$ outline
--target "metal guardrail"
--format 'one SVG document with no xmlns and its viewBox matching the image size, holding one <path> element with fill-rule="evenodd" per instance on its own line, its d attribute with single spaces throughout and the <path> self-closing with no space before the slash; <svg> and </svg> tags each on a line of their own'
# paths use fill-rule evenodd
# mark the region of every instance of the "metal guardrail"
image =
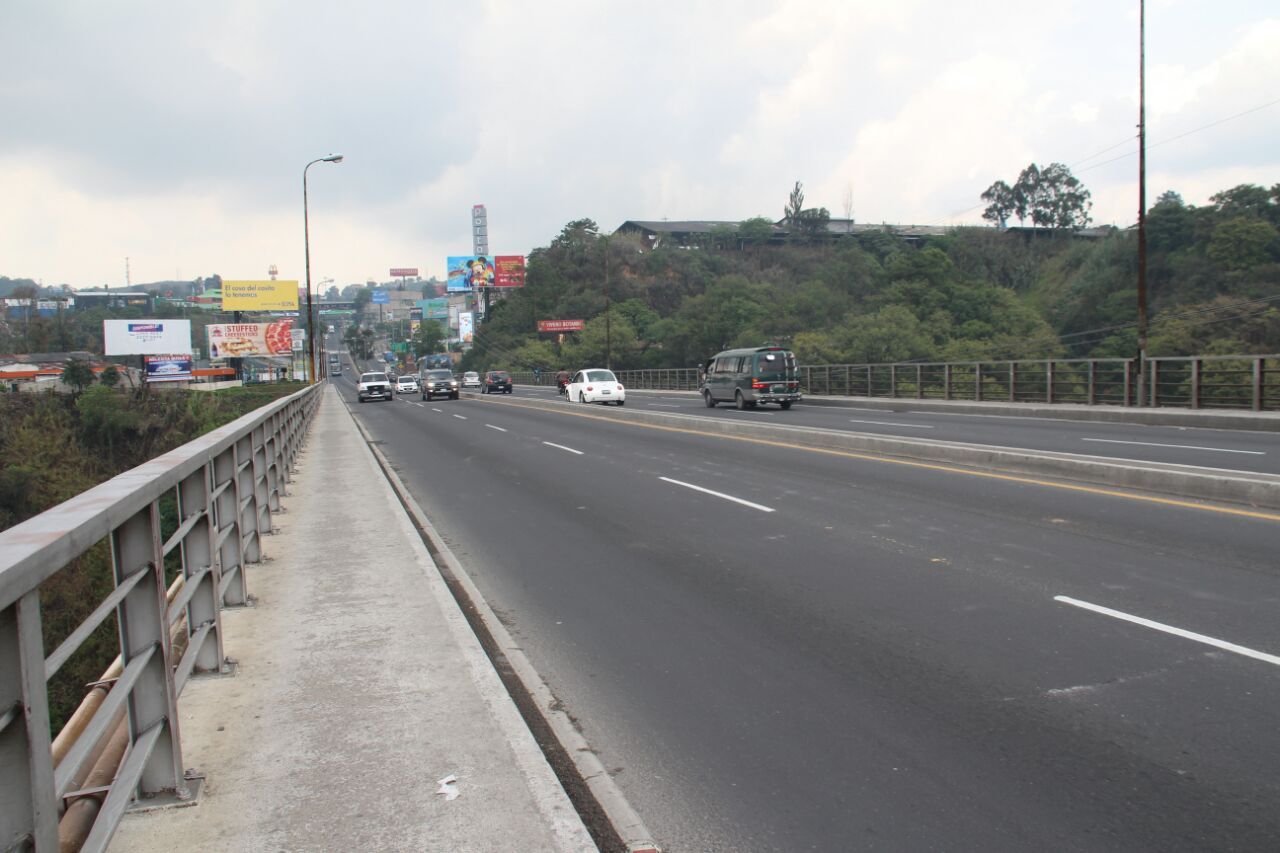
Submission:
<svg viewBox="0 0 1280 853">
<path fill-rule="evenodd" d="M 823 365 L 799 367 L 803 393 L 808 395 L 957 400 L 1026 403 L 1134 406 L 1140 404 L 1166 407 L 1240 409 L 1259 411 L 1280 411 L 1280 383 L 1266 381 L 1280 371 L 1280 355 L 1149 357 L 1145 377 L 1140 377 L 1137 359 L 1080 359 Z M 700 375 L 697 368 L 616 371 L 620 381 L 629 388 L 654 390 L 698 390 Z M 512 373 L 518 384 L 552 385 L 554 374 Z"/>
<path fill-rule="evenodd" d="M 279 510 L 290 471 L 319 398 L 319 386 L 313 386 L 248 415 L 81 494 L 0 534 L 0 849 L 58 850 L 58 820 L 72 800 L 88 796 L 101 798 L 101 808 L 82 850 L 104 851 L 130 801 L 168 793 L 180 800 L 190 797 L 178 728 L 177 699 L 192 673 L 218 673 L 225 664 L 220 609 L 247 603 L 246 565 L 261 561 L 261 536 L 271 531 L 271 514 Z M 90 723 L 59 762 L 51 755 L 47 687 L 48 681 L 97 628 L 115 615 L 122 671 Z M 115 588 L 57 648 L 46 657 L 41 629 L 39 586 L 105 538 L 109 540 Z M 105 790 L 76 790 L 114 718 L 125 711 L 129 748 L 113 784 Z M 165 557 L 176 554 L 186 583 L 171 605 L 166 600 Z M 177 526 L 165 539 L 161 527 L 161 504 L 170 499 L 177 505 Z M 170 640 L 170 629 L 185 618 L 186 650 L 179 656 Z"/>
</svg>

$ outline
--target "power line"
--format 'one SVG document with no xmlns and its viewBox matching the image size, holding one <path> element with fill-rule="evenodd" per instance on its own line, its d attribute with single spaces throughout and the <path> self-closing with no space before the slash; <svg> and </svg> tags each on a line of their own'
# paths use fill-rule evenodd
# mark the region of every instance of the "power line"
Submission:
<svg viewBox="0 0 1280 853">
<path fill-rule="evenodd" d="M 1230 116 L 1220 119 L 1171 137 L 1146 145 L 1148 150 L 1167 144 L 1253 113 L 1280 104 L 1280 98 L 1272 101 L 1259 105 Z M 1134 156 L 1135 152 L 1130 152 L 1093 165 L 1079 171 L 1083 172 L 1087 171 Z"/>
</svg>

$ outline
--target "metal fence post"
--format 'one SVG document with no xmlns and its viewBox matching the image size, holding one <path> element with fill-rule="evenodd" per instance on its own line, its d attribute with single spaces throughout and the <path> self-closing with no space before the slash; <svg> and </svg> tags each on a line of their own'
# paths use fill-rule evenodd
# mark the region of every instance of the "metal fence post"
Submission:
<svg viewBox="0 0 1280 853">
<path fill-rule="evenodd" d="M 1054 362 L 1050 360 L 1046 362 L 1046 402 L 1051 405 L 1054 401 Z"/>
<path fill-rule="evenodd" d="M 238 440 L 235 445 L 236 472 L 236 490 L 238 502 L 238 530 L 242 543 L 242 555 L 245 563 L 255 563 L 261 560 L 260 544 L 258 536 L 258 514 L 256 504 L 256 487 L 253 468 L 254 464 L 253 440 L 252 433 Z"/>
<path fill-rule="evenodd" d="M 1016 363 L 1010 360 L 1009 365 L 1009 402 L 1016 402 Z"/>
<path fill-rule="evenodd" d="M 944 365 L 944 400 L 948 401 L 952 399 L 952 365 L 948 363 Z"/>
<path fill-rule="evenodd" d="M 214 544 L 216 535 L 211 494 L 212 464 L 206 464 L 179 483 L 177 491 L 180 524 L 196 516 L 204 516 L 181 541 L 180 550 L 185 583 L 197 583 L 199 588 L 188 600 L 186 627 L 189 640 L 195 637 L 204 624 L 211 627 L 204 641 L 195 653 L 194 666 L 197 671 L 216 672 L 220 670 L 224 656 L 219 604 L 216 585 L 219 573 L 215 571 Z"/>
<path fill-rule="evenodd" d="M 144 795 L 173 790 L 181 799 L 189 796 L 183 768 L 167 615 L 166 588 L 161 550 L 158 505 L 153 501 L 114 530 L 111 536 L 113 570 L 116 584 L 120 585 L 137 572 L 147 572 L 152 576 L 135 585 L 116 608 L 122 661 L 126 670 L 136 657 L 149 657 L 129 695 L 127 718 L 130 744 L 135 745 L 159 726 L 160 730 L 149 757 L 144 761 L 138 789 Z"/>
<path fill-rule="evenodd" d="M 271 510 L 271 497 L 268 485 L 268 470 L 269 466 L 268 447 L 270 433 L 266 423 L 252 431 L 253 443 L 253 477 L 257 528 L 260 535 L 257 540 L 261 543 L 261 535 L 272 533 Z"/>
<path fill-rule="evenodd" d="M 866 366 L 867 397 L 872 397 L 872 385 L 873 377 L 871 364 Z"/>
<path fill-rule="evenodd" d="M 890 364 L 890 391 L 889 396 L 892 398 L 897 398 L 897 375 L 896 364 Z"/>
<path fill-rule="evenodd" d="M 50 748 L 49 722 L 38 590 L 31 590 L 0 612 L 0 843 L 15 845 L 15 849 L 56 850 L 58 846 L 58 813 Z"/>
<path fill-rule="evenodd" d="M 1201 376 L 1202 364 L 1201 360 L 1194 357 L 1191 361 L 1190 394 L 1191 398 L 1190 403 L 1192 409 L 1199 409 L 1201 406 Z"/>
<path fill-rule="evenodd" d="M 983 398 L 982 378 L 982 368 L 981 361 L 975 364 L 974 374 L 975 388 L 975 401 L 981 402 Z"/>
<path fill-rule="evenodd" d="M 1259 357 L 1253 360 L 1252 371 L 1252 409 L 1255 411 L 1261 411 L 1263 407 L 1264 397 L 1264 370 L 1263 359 Z"/>
<path fill-rule="evenodd" d="M 1158 368 L 1159 362 L 1152 358 L 1148 363 L 1149 368 L 1146 372 L 1149 377 L 1149 405 L 1153 408 L 1157 407 L 1159 398 L 1158 381 Z"/>
<path fill-rule="evenodd" d="M 235 445 L 218 454 L 213 463 L 215 523 L 217 527 L 219 585 L 222 606 L 243 606 L 247 601 L 247 582 L 245 576 L 239 492 Z"/>
<path fill-rule="evenodd" d="M 923 376 L 922 365 L 916 364 L 916 375 L 917 397 L 919 399 L 923 399 Z"/>
<path fill-rule="evenodd" d="M 1087 397 L 1087 402 L 1090 406 L 1096 404 L 1096 371 L 1097 365 L 1095 360 L 1091 359 L 1088 362 Z"/>
</svg>

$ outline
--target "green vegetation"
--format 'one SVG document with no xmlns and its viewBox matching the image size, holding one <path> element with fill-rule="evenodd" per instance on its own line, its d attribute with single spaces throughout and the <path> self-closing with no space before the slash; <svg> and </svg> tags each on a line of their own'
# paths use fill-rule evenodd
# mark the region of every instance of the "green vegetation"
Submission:
<svg viewBox="0 0 1280 853">
<path fill-rule="evenodd" d="M 296 383 L 251 386 L 216 392 L 117 390 L 103 383 L 87 384 L 81 394 L 0 394 L 0 529 L 7 529 L 110 478 L 303 387 Z M 46 651 L 51 651 L 109 593 L 113 585 L 108 544 L 103 541 L 41 586 L 41 609 Z M 51 716 L 55 733 L 83 696 L 83 685 L 96 679 L 116 655 L 115 621 L 108 620 L 50 683 Z M 177 527 L 176 511 L 169 500 L 162 508 L 162 528 L 166 537 Z M 176 566 L 168 566 L 171 580 Z"/>
<path fill-rule="evenodd" d="M 636 236 L 602 236 L 589 218 L 571 222 L 546 246 L 530 253 L 526 287 L 495 303 L 460 369 L 533 369 L 606 362 L 619 369 L 693 367 L 724 347 L 786 342 L 806 364 L 1067 357 L 1129 357 L 1135 355 L 1137 240 L 1132 229 L 1080 235 L 1075 229 L 1087 219 L 1088 192 L 1057 163 L 1043 170 L 1027 168 L 1009 215 L 1025 214 L 1044 229 L 963 228 L 913 243 L 879 230 L 844 234 L 825 231 L 825 209 L 809 214 L 824 224 L 785 244 L 770 243 L 768 221 L 757 218 L 710 236 L 703 249 L 649 248 Z M 1280 352 L 1280 191 L 1279 184 L 1269 189 L 1248 184 L 1218 193 L 1203 207 L 1187 206 L 1175 192 L 1161 196 L 1148 215 L 1149 353 L 1154 356 Z M 538 319 L 584 319 L 585 329 L 559 338 L 535 332 Z M 788 218 L 804 222 L 803 192 L 797 182 L 787 206 Z"/>
</svg>

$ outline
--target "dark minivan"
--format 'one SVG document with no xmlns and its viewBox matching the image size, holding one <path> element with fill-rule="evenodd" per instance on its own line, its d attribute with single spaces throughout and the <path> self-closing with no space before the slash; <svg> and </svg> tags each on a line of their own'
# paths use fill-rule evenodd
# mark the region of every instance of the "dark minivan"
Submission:
<svg viewBox="0 0 1280 853">
<path fill-rule="evenodd" d="M 774 346 L 727 350 L 720 353 L 708 362 L 702 389 L 703 398 L 707 407 L 713 407 L 719 402 L 733 402 L 738 409 L 754 408 L 760 403 L 778 403 L 782 409 L 789 409 L 793 403 L 801 399 L 798 371 L 794 354 L 786 349 Z"/>
</svg>

